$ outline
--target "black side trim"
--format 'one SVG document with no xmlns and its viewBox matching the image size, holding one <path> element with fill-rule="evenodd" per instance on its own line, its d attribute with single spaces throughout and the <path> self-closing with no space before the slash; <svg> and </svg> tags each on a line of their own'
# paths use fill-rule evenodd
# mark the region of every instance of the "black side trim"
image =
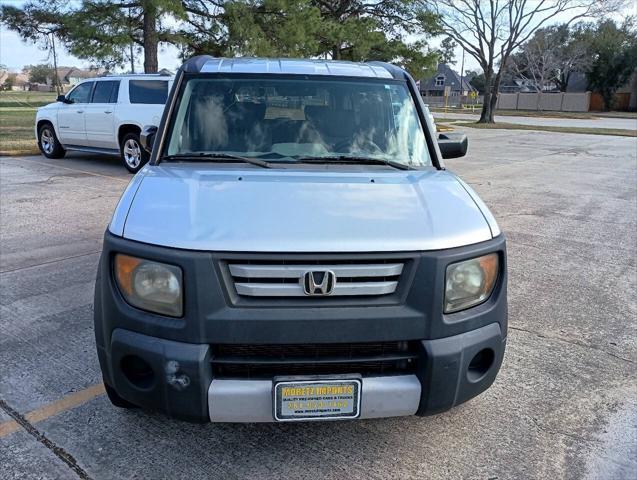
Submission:
<svg viewBox="0 0 637 480">
<path fill-rule="evenodd" d="M 97 153 L 110 155 L 119 156 L 120 154 L 119 150 L 115 149 L 111 149 L 94 147 L 64 144 L 64 149 L 75 151 L 80 151 L 92 153 Z"/>
</svg>

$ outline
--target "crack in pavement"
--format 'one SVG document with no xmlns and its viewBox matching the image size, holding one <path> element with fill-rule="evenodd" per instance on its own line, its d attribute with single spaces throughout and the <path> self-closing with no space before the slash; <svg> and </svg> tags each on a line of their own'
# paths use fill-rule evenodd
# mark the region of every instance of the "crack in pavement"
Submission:
<svg viewBox="0 0 637 480">
<path fill-rule="evenodd" d="M 81 254 L 64 257 L 55 259 L 37 264 L 29 265 L 0 271 L 0 274 L 4 274 L 42 266 L 47 265 L 54 263 L 61 262 L 71 259 L 79 258 L 92 255 L 101 253 L 101 249 L 97 251 L 94 251 Z"/>
<path fill-rule="evenodd" d="M 565 339 L 558 336 L 549 335 L 540 333 L 535 331 L 509 325 L 508 328 L 510 330 L 520 331 L 534 335 L 540 338 L 546 338 L 563 342 L 573 345 L 594 350 L 608 355 L 633 365 L 637 362 L 613 353 L 601 348 L 592 345 L 587 343 L 578 341 Z"/>
<path fill-rule="evenodd" d="M 11 417 L 28 433 L 47 448 L 71 469 L 75 472 L 80 479 L 85 480 L 92 480 L 88 474 L 77 462 L 74 457 L 63 448 L 57 445 L 36 428 L 21 414 L 10 406 L 2 399 L 0 399 L 0 408 L 6 412 Z"/>
<path fill-rule="evenodd" d="M 542 431 L 551 435 L 560 435 L 565 436 L 580 442 L 600 444 L 601 440 L 586 437 L 571 433 L 564 432 L 557 430 L 553 430 L 539 423 L 537 419 L 529 416 L 529 417 L 534 424 L 538 430 Z"/>
</svg>

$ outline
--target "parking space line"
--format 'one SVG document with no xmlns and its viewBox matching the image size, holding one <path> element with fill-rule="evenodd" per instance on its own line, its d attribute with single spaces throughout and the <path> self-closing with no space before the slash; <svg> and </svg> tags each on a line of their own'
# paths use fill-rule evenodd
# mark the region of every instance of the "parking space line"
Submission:
<svg viewBox="0 0 637 480">
<path fill-rule="evenodd" d="M 80 405 L 106 392 L 105 391 L 103 383 L 100 383 L 66 396 L 54 402 L 33 411 L 25 415 L 25 418 L 32 423 L 36 423 L 50 417 Z"/>
<path fill-rule="evenodd" d="M 42 262 L 38 264 L 29 265 L 21 267 L 17 267 L 5 270 L 0 270 L 0 275 L 7 273 L 11 273 L 19 271 L 51 264 L 77 258 L 93 255 L 102 253 L 100 249 L 96 251 L 93 251 L 70 256 L 57 258 L 52 260 Z"/>
<path fill-rule="evenodd" d="M 3 437 L 15 432 L 19 430 L 20 428 L 19 424 L 14 420 L 9 420 L 0 424 L 0 438 L 4 438 Z"/>
<path fill-rule="evenodd" d="M 60 399 L 27 413 L 24 417 L 29 423 L 36 423 L 83 404 L 105 393 L 103 382 L 92 386 L 82 390 L 65 396 Z M 20 429 L 20 425 L 14 420 L 10 420 L 0 424 L 0 439 Z"/>
</svg>

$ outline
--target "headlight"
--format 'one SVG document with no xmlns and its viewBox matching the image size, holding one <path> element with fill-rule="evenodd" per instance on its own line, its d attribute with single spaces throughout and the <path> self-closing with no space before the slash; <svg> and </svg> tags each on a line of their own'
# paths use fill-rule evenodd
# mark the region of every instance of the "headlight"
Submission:
<svg viewBox="0 0 637 480">
<path fill-rule="evenodd" d="M 498 253 L 493 253 L 484 256 L 448 265 L 446 271 L 444 309 L 444 313 L 450 313 L 465 309 L 480 304 L 488 299 L 494 287 L 498 274 Z"/>
<path fill-rule="evenodd" d="M 181 317 L 183 312 L 182 287 L 182 272 L 179 267 L 133 257 L 121 254 L 116 254 L 114 265 L 115 276 L 119 289 L 128 303 L 136 307 L 153 312 L 175 317 Z"/>
</svg>

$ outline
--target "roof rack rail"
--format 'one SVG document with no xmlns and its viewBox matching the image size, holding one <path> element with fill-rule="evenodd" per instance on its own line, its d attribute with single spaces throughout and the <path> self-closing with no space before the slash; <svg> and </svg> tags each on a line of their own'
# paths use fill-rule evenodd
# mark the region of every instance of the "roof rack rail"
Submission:
<svg viewBox="0 0 637 480">
<path fill-rule="evenodd" d="M 169 77 L 175 74 L 167 70 L 163 69 L 162 71 L 155 73 L 120 73 L 106 72 L 97 76 L 101 77 L 133 77 L 150 76 L 165 77 Z"/>
</svg>

